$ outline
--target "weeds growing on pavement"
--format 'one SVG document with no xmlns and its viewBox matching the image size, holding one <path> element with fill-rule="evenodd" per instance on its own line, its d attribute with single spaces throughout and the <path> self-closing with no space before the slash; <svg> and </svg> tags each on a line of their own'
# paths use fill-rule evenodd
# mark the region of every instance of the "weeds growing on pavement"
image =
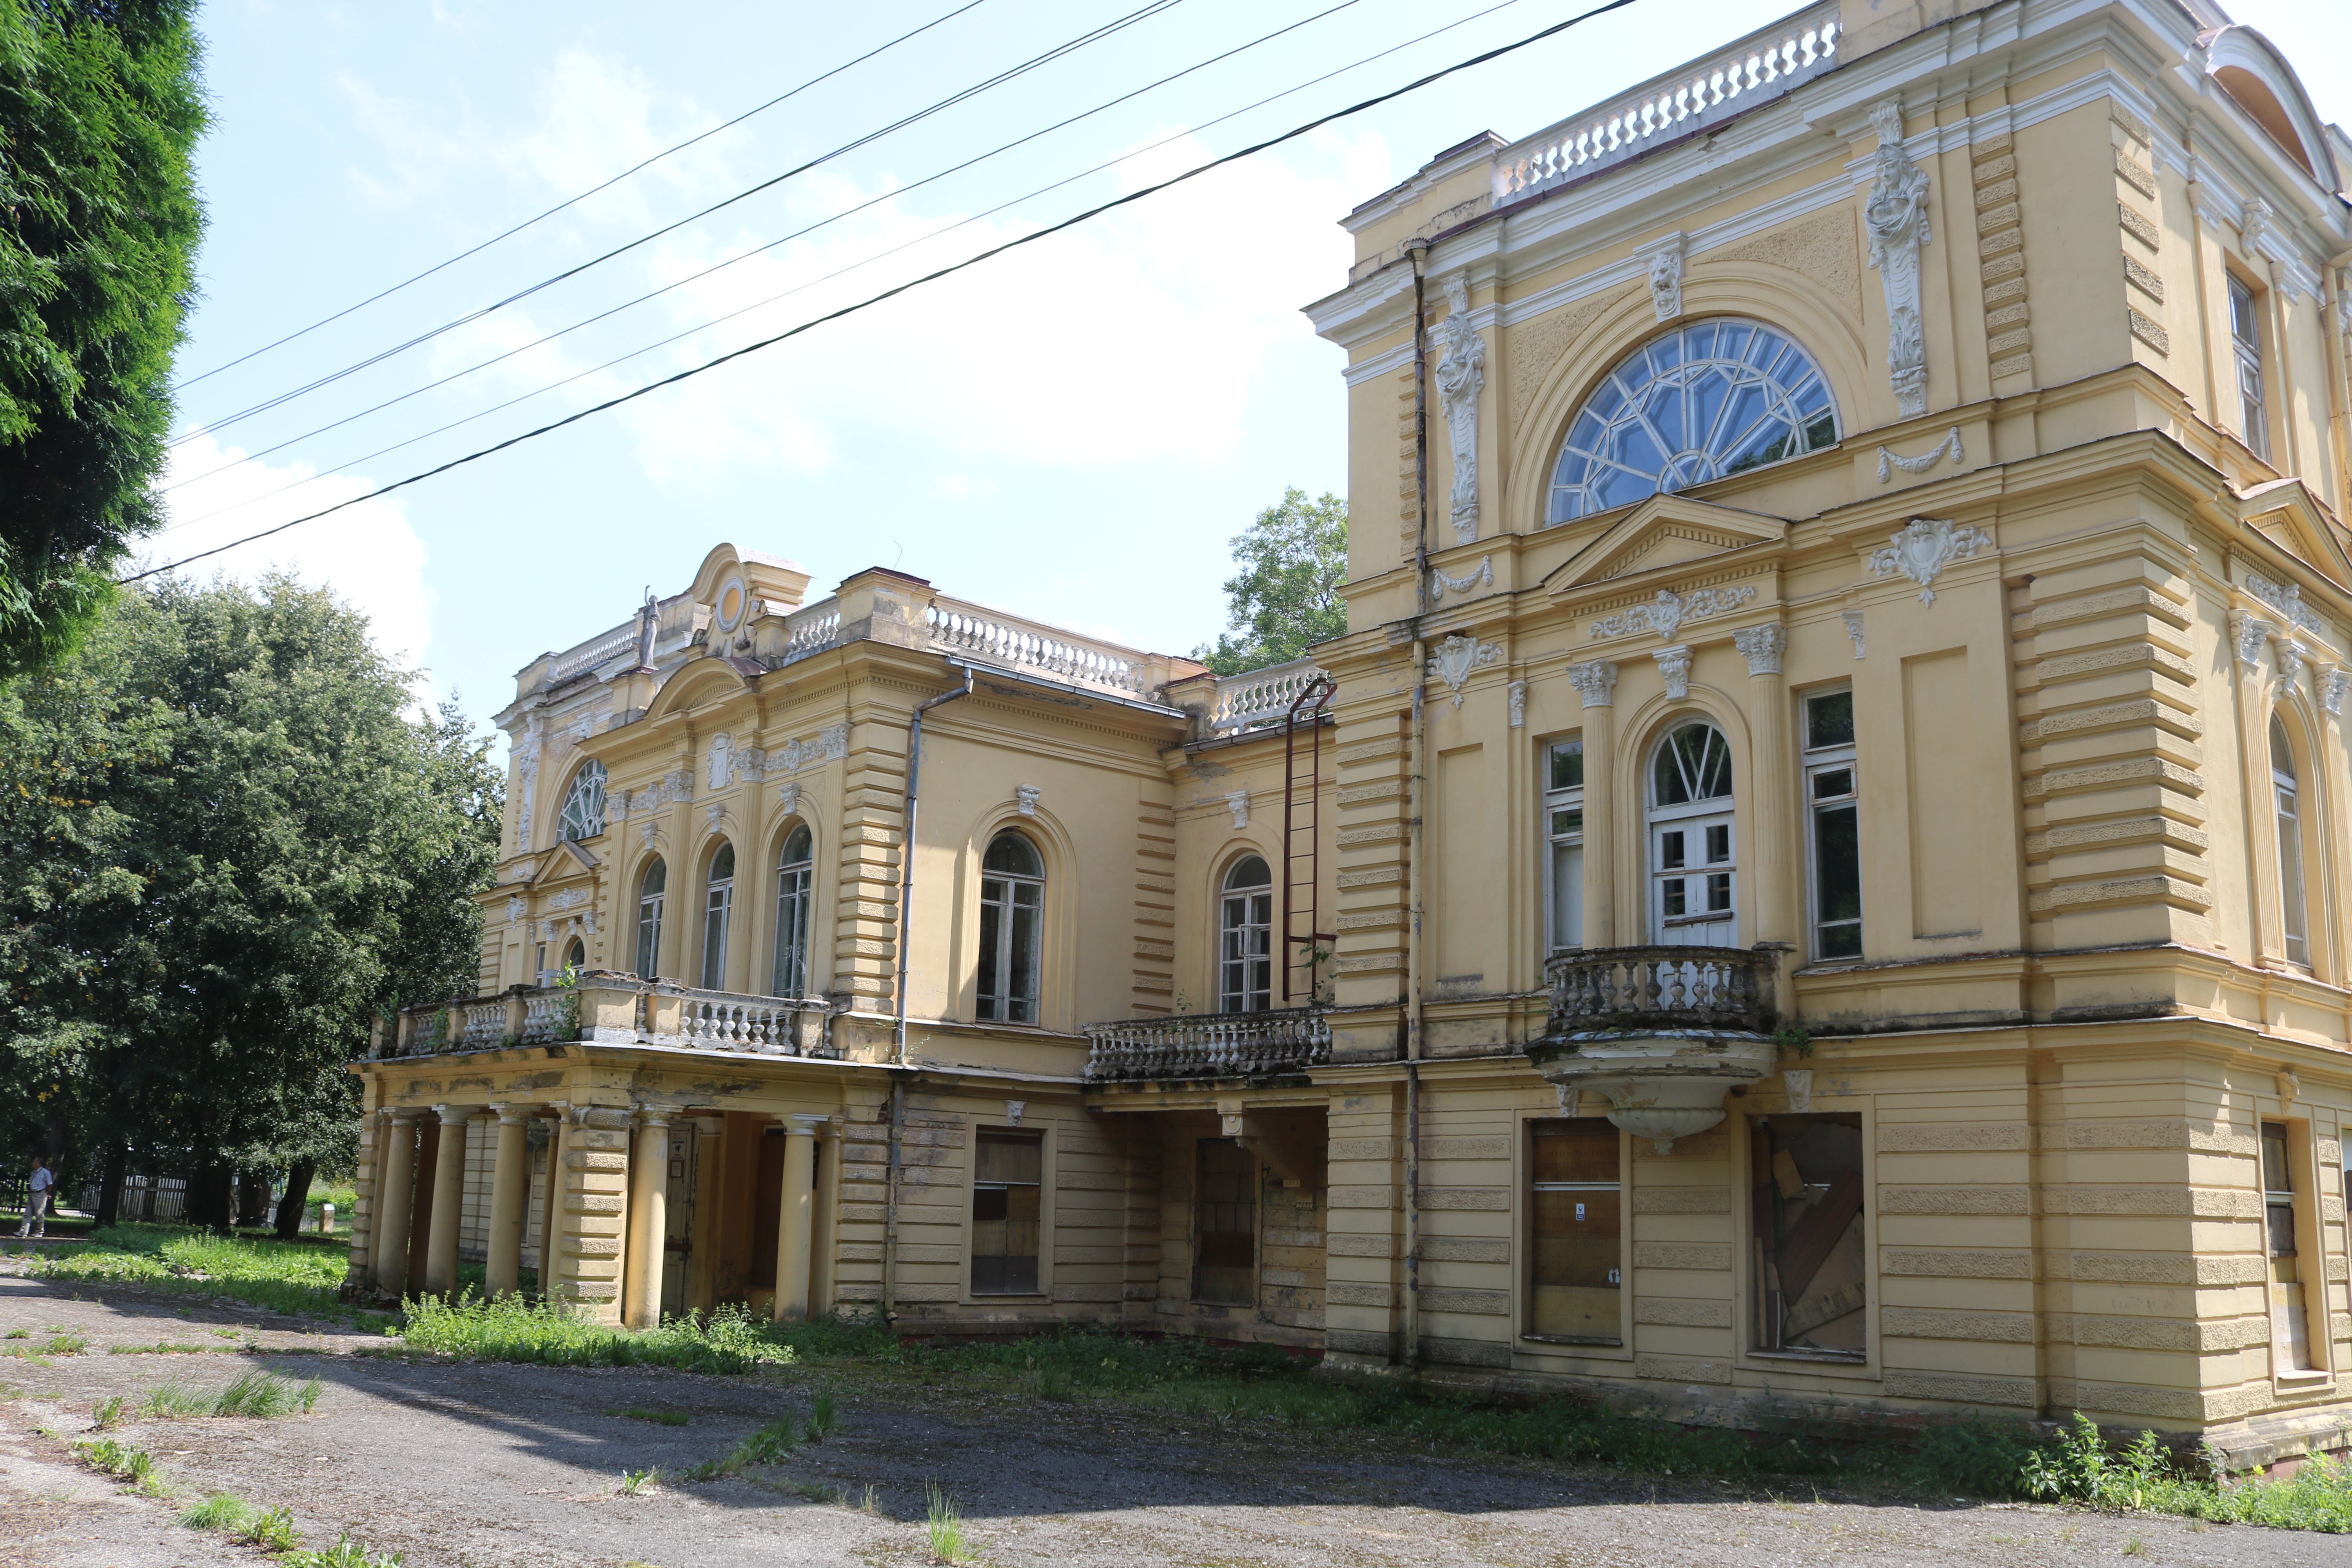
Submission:
<svg viewBox="0 0 2352 1568">
<path fill-rule="evenodd" d="M 927 1485 L 927 1542 L 931 1563 L 960 1566 L 976 1562 L 978 1555 L 970 1540 L 966 1525 L 956 1500 L 934 1482 Z"/>
<path fill-rule="evenodd" d="M 280 1568 L 403 1568 L 400 1553 L 388 1552 L 378 1555 L 371 1555 L 345 1534 L 339 1534 L 335 1545 L 321 1551 L 296 1551 L 286 1553 L 279 1559 Z"/>
<path fill-rule="evenodd" d="M 621 1495 L 634 1497 L 656 1489 L 665 1475 L 658 1466 L 637 1471 L 623 1470 L 620 1489 Z"/>
<path fill-rule="evenodd" d="M 815 1397 L 804 1426 L 804 1436 L 810 1443 L 821 1442 L 839 1426 L 840 1419 L 835 1400 L 830 1394 L 821 1392 Z"/>
<path fill-rule="evenodd" d="M 94 1429 L 104 1431 L 120 1424 L 125 1415 L 129 1401 L 127 1395 L 116 1394 L 97 1402 L 93 1409 Z"/>
<path fill-rule="evenodd" d="M 300 1384 L 274 1372 L 255 1369 L 239 1376 L 215 1397 L 211 1413 L 217 1416 L 239 1416 L 260 1419 L 273 1419 L 294 1414 L 310 1414 L 314 1408 L 324 1384 L 316 1377 Z"/>
<path fill-rule="evenodd" d="M 20 1327 L 8 1331 L 5 1338 L 11 1341 L 26 1340 L 31 1337 L 31 1329 Z"/>
<path fill-rule="evenodd" d="M 197 1354 L 230 1352 L 234 1347 L 159 1342 L 152 1345 L 121 1345 L 110 1347 L 107 1352 L 110 1355 L 181 1354 Z"/>
<path fill-rule="evenodd" d="M 2031 1496 L 2116 1512 L 2147 1510 L 2220 1522 L 2248 1523 L 2333 1533 L 2352 1533 L 2352 1463 L 2310 1455 L 2293 1477 L 2283 1480 L 2246 1480 L 2224 1488 L 2210 1478 L 2210 1464 L 2190 1468 L 2147 1431 L 2120 1450 L 2109 1443 L 2094 1422 L 2077 1412 L 2053 1448 L 2034 1451 L 2022 1466 L 2023 1488 Z"/>
<path fill-rule="evenodd" d="M 142 1491 L 160 1492 L 163 1485 L 155 1471 L 152 1457 L 142 1450 L 129 1447 L 110 1437 L 78 1443 L 75 1447 L 89 1463 L 104 1473 L 131 1484 Z"/>
<path fill-rule="evenodd" d="M 236 1532 L 239 1538 L 268 1553 L 288 1553 L 299 1546 L 299 1539 L 290 1510 L 279 1506 L 257 1513 Z"/>
<path fill-rule="evenodd" d="M 94 1229 L 88 1244 L 58 1250 L 28 1264 L 26 1274 L 54 1279 L 131 1284 L 162 1291 L 229 1299 L 281 1312 L 341 1318 L 351 1315 L 337 1296 L 349 1264 L 346 1249 L 310 1243 L 218 1237 L 194 1227 L 133 1223 Z"/>
<path fill-rule="evenodd" d="M 631 1407 L 608 1407 L 604 1411 L 604 1415 L 623 1417 L 671 1426 L 680 1426 L 689 1424 L 691 1417 L 689 1413 L 683 1411 Z"/>
<path fill-rule="evenodd" d="M 180 1522 L 187 1528 L 232 1533 L 242 1531 L 254 1518 L 257 1510 L 242 1498 L 226 1491 L 215 1491 L 183 1512 Z"/>
<path fill-rule="evenodd" d="M 54 1355 L 78 1355 L 87 1352 L 89 1342 L 87 1337 L 79 1333 L 59 1332 L 53 1335 L 44 1348 L 44 1353 Z"/>
<path fill-rule="evenodd" d="M 487 1301 L 468 1294 L 450 1302 L 429 1298 L 404 1302 L 406 1321 L 403 1336 L 408 1347 L 467 1359 L 564 1365 L 659 1365 L 702 1373 L 740 1373 L 762 1362 L 790 1362 L 795 1355 L 743 1307 L 734 1306 L 669 1319 L 655 1330 L 633 1331 L 595 1323 L 572 1306 L 526 1301 L 511 1295 Z"/>
</svg>

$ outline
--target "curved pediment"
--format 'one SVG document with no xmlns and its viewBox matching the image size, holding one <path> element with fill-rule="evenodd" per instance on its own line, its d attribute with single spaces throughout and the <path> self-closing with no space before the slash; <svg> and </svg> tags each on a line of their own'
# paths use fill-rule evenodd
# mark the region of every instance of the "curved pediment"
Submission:
<svg viewBox="0 0 2352 1568">
<path fill-rule="evenodd" d="M 1764 514 L 1714 505 L 1679 495 L 1660 494 L 1639 502 L 1547 578 L 1544 586 L 1556 596 L 1574 593 L 1607 581 L 1682 565 L 1760 543 L 1778 542 L 1787 535 L 1788 521 Z"/>
<path fill-rule="evenodd" d="M 707 656 L 679 668 L 664 684 L 648 707 L 646 718 L 651 720 L 715 703 L 750 688 L 751 680 L 746 669 L 756 671 L 760 667 L 734 658 Z"/>
<path fill-rule="evenodd" d="M 2338 172 L 2334 169 L 2324 125 L 2294 70 L 2266 37 L 2248 26 L 2231 25 L 2202 37 L 2206 71 L 2229 99 L 2246 112 L 2287 155 L 2331 193 L 2339 188 Z"/>
</svg>

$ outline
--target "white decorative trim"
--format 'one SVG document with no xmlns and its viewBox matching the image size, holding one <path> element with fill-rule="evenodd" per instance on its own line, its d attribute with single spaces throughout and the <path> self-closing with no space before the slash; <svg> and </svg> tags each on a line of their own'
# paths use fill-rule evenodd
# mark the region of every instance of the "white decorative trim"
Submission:
<svg viewBox="0 0 2352 1568">
<path fill-rule="evenodd" d="M 528 912 L 528 905 L 525 900 L 519 896 L 510 896 L 506 904 L 506 913 L 508 923 L 512 924 L 521 921 Z"/>
<path fill-rule="evenodd" d="M 1457 579 L 1450 576 L 1440 568 L 1433 567 L 1431 571 L 1431 603 L 1433 606 L 1442 604 L 1446 594 L 1450 592 L 1457 595 L 1465 595 L 1471 589 L 1479 586 L 1492 587 L 1494 581 L 1490 555 L 1483 556 L 1477 567 Z"/>
<path fill-rule="evenodd" d="M 2258 669 L 2261 662 L 2261 647 L 2276 628 L 2269 622 L 2242 610 L 2232 610 L 2229 617 L 2233 635 L 2236 657 L 2240 664 L 2250 669 Z"/>
<path fill-rule="evenodd" d="M 1686 236 L 1678 230 L 1663 240 L 1636 253 L 1645 261 L 1648 283 L 1657 321 L 1663 322 L 1676 320 L 1683 312 L 1682 285 L 1686 259 Z"/>
<path fill-rule="evenodd" d="M 2323 617 L 2304 601 L 2299 584 L 2277 582 L 2261 574 L 2250 572 L 2245 575 L 2244 585 L 2249 594 L 2279 612 L 2290 624 L 2323 636 L 2328 635 L 2330 629 Z"/>
<path fill-rule="evenodd" d="M 1877 447 L 1877 479 L 1882 484 L 1890 482 L 1895 469 L 1915 475 L 1926 472 L 1948 453 L 1956 467 L 1965 460 L 1959 426 L 1952 426 L 1947 439 L 1923 454 L 1908 458 L 1897 455 L 1883 445 Z"/>
<path fill-rule="evenodd" d="M 736 773 L 736 763 L 731 735 L 726 731 L 712 736 L 706 760 L 706 788 L 714 793 L 725 789 L 732 783 Z"/>
<path fill-rule="evenodd" d="M 1931 585 L 1946 566 L 1955 560 L 1970 559 L 1994 546 L 1990 531 L 1972 525 L 1957 525 L 1949 519 L 1914 518 L 1904 529 L 1890 536 L 1890 543 L 1873 553 L 1870 564 L 1878 576 L 1903 575 L 1920 585 L 1919 602 L 1931 606 L 1936 598 Z"/>
<path fill-rule="evenodd" d="M 715 833 L 719 830 L 726 810 L 724 803 L 711 802 L 705 808 L 706 824 L 708 832 Z"/>
<path fill-rule="evenodd" d="M 1597 660 L 1567 666 L 1566 677 L 1580 696 L 1583 709 L 1613 706 L 1613 689 L 1618 678 L 1618 666 L 1612 661 Z"/>
<path fill-rule="evenodd" d="M 1026 1109 L 1026 1100 L 1009 1100 L 1004 1102 L 1006 1121 L 1009 1126 L 1018 1127 L 1021 1123 Z"/>
<path fill-rule="evenodd" d="M 2247 258 L 2252 259 L 2258 256 L 2263 239 L 2274 226 L 2274 214 L 2269 205 L 2259 196 L 2250 196 L 2244 202 L 2240 221 L 2242 247 Z"/>
<path fill-rule="evenodd" d="M 1906 149 L 1900 96 L 1881 100 L 1871 109 L 1871 121 L 1878 140 L 1874 178 L 1863 216 L 1868 237 L 1868 266 L 1881 273 L 1889 324 L 1887 363 L 1901 417 L 1915 417 L 1926 413 L 1927 374 L 1922 310 L 1920 250 L 1933 240 L 1927 200 L 1930 176 L 1913 162 Z"/>
<path fill-rule="evenodd" d="M 1509 726 L 1516 729 L 1524 727 L 1525 722 L 1528 683 L 1524 679 L 1511 681 L 1507 689 L 1509 713 Z"/>
<path fill-rule="evenodd" d="M 1228 793 L 1223 798 L 1223 803 L 1229 810 L 1234 829 L 1238 830 L 1247 828 L 1250 812 L 1250 791 L 1244 789 Z"/>
<path fill-rule="evenodd" d="M 559 890 L 550 900 L 550 908 L 559 914 L 587 904 L 591 901 L 591 895 L 583 889 L 572 888 Z"/>
<path fill-rule="evenodd" d="M 2282 637 L 2273 645 L 2278 680 L 2276 695 L 2281 699 L 2291 699 L 2296 694 L 2300 677 L 2308 661 L 2308 649 L 2300 642 L 2291 637 Z"/>
<path fill-rule="evenodd" d="M 1042 795 L 1042 787 L 1030 784 L 1023 784 L 1016 787 L 1015 794 L 1016 811 L 1020 816 L 1034 816 Z"/>
<path fill-rule="evenodd" d="M 1470 323 L 1467 276 L 1459 272 L 1444 280 L 1450 313 L 1435 331 L 1444 347 L 1434 375 L 1450 437 L 1453 463 L 1451 517 L 1457 542 L 1474 542 L 1478 532 L 1478 416 L 1486 353 L 1484 339 Z"/>
<path fill-rule="evenodd" d="M 1734 634 L 1734 645 L 1746 660 L 1750 677 L 1782 674 L 1786 641 L 1785 629 L 1776 622 L 1743 628 Z"/>
<path fill-rule="evenodd" d="M 782 815 L 789 816 L 799 815 L 801 806 L 802 787 L 797 782 L 788 782 L 780 788 L 778 798 L 778 806 Z"/>
<path fill-rule="evenodd" d="M 1457 709 L 1462 705 L 1464 685 L 1473 669 L 1499 662 L 1504 652 L 1499 646 L 1480 642 L 1471 636 L 1456 633 L 1445 638 L 1427 658 L 1426 671 L 1441 679 L 1450 690 L 1452 705 Z"/>
<path fill-rule="evenodd" d="M 1742 585 L 1725 588 L 1697 590 L 1686 596 L 1661 588 L 1651 604 L 1638 605 L 1597 622 L 1589 631 L 1589 640 L 1598 640 L 1647 630 L 1670 638 L 1684 623 L 1731 611 L 1757 596 L 1755 587 Z"/>
<path fill-rule="evenodd" d="M 2323 709 L 2330 715 L 2340 715 L 2347 691 L 2352 691 L 2352 673 L 2339 668 L 2328 671 L 2320 686 L 2320 699 Z"/>
<path fill-rule="evenodd" d="M 1847 610 L 1841 613 L 1846 634 L 1851 641 L 1855 661 L 1862 661 L 1865 656 L 1864 615 L 1862 610 Z"/>
<path fill-rule="evenodd" d="M 789 774 L 811 764 L 845 757 L 848 725 L 845 721 L 824 729 L 807 740 L 792 740 L 767 756 L 765 771 L 770 777 L 781 773 Z"/>
<path fill-rule="evenodd" d="M 1784 1068 L 1780 1074 L 1791 1114 L 1804 1114 L 1810 1112 L 1813 1069 Z"/>
<path fill-rule="evenodd" d="M 1688 698 L 1688 680 L 1692 661 L 1692 649 L 1685 644 L 1656 650 L 1653 656 L 1664 679 L 1667 698 L 1674 700 L 1683 700 Z"/>
<path fill-rule="evenodd" d="M 660 828 L 658 823 L 651 819 L 643 824 L 640 832 L 641 846 L 649 849 L 658 847 Z"/>
</svg>

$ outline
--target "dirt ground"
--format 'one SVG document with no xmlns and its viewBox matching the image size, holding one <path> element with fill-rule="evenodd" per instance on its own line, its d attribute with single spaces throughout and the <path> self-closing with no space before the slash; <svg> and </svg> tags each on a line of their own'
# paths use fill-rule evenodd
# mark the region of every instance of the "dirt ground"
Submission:
<svg viewBox="0 0 2352 1568">
<path fill-rule="evenodd" d="M 0 1335 L 23 1326 L 37 1336 L 0 1349 L 35 1350 L 55 1331 L 87 1336 L 88 1353 L 0 1361 L 0 1564 L 99 1568 L 120 1564 L 260 1564 L 259 1554 L 177 1524 L 178 1510 L 215 1489 L 292 1511 L 309 1545 L 326 1546 L 340 1531 L 413 1568 L 573 1563 L 625 1568 L 925 1563 L 926 1489 L 934 1482 L 958 1500 L 986 1563 L 1210 1568 L 1646 1565 L 1780 1568 L 1816 1563 L 2042 1565 L 2130 1556 L 2145 1563 L 2282 1567 L 2352 1563 L 2347 1539 L 2008 1505 L 1779 1493 L 1547 1464 L 1434 1457 L 1361 1435 L 1268 1435 L 1107 1406 L 969 1394 L 832 1370 L 730 1379 L 664 1371 L 429 1364 L 390 1357 L 381 1335 L 307 1331 L 289 1320 L 139 1292 L 54 1285 L 0 1271 Z M 140 1497 L 79 1464 L 68 1447 L 109 1394 L 139 1398 L 168 1378 L 210 1392 L 257 1363 L 327 1384 L 311 1416 L 133 1421 L 111 1435 L 152 1453 L 177 1500 Z M 623 1471 L 695 1466 L 768 1421 L 804 1412 L 820 1386 L 835 1394 L 842 1428 L 779 1466 L 710 1484 L 667 1483 L 636 1497 L 620 1492 Z M 689 1413 L 685 1426 L 661 1426 L 625 1414 L 631 1407 Z M 160 1342 L 205 1347 L 191 1353 L 108 1354 Z"/>
</svg>

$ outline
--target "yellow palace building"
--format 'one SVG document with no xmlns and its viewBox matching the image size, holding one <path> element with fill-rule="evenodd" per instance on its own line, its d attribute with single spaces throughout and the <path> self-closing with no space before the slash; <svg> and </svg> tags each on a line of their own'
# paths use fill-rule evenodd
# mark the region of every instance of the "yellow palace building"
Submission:
<svg viewBox="0 0 2352 1568">
<path fill-rule="evenodd" d="M 353 1289 L 446 1289 L 463 1258 L 616 1321 L 739 1300 L 776 1315 L 879 1310 L 907 1332 L 957 1333 L 1082 1322 L 1299 1346 L 1336 1364 L 1630 1396 L 1698 1421 L 2068 1413 L 2207 1437 L 2242 1464 L 2352 1443 L 2343 1122 L 2352 1115 L 2352 571 L 2347 142 L 2270 44 L 2201 0 L 1822 4 L 1517 142 L 1482 133 L 1345 216 L 1359 260 L 1307 313 L 1347 356 L 1352 528 L 1348 632 L 1302 664 L 1232 677 L 959 601 L 920 578 L 874 569 L 815 599 L 791 562 L 721 544 L 687 588 L 518 679 L 507 826 L 477 995 L 407 1011 L 369 1055 Z"/>
</svg>

